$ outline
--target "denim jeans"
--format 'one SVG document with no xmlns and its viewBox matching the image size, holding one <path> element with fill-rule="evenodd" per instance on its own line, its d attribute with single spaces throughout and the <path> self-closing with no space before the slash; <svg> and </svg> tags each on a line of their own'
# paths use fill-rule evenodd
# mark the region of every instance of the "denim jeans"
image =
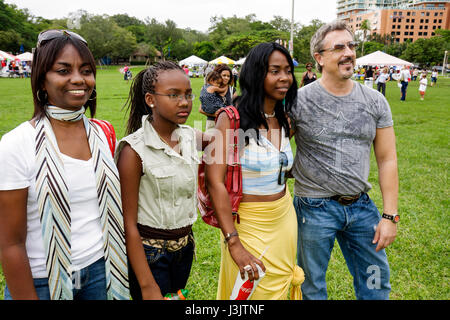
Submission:
<svg viewBox="0 0 450 320">
<path fill-rule="evenodd" d="M 350 272 L 353 278 L 356 299 L 383 300 L 389 299 L 390 287 L 389 279 L 390 275 L 389 267 L 385 250 L 375 251 L 377 244 L 372 243 L 375 234 L 375 230 L 381 218 L 375 205 L 365 192 L 356 202 L 348 206 L 344 206 L 329 198 L 318 198 L 294 197 L 294 204 L 297 214 L 299 235 L 298 240 L 298 263 L 305 273 L 305 280 L 302 286 L 302 292 L 305 300 L 327 300 L 326 272 L 336 238 L 338 242 Z"/>
<path fill-rule="evenodd" d="M 193 260 L 194 248 L 193 240 L 190 240 L 186 246 L 179 250 L 174 252 L 170 252 L 166 249 L 161 249 L 146 245 L 143 245 L 147 260 L 148 263 L 153 276 L 160 289 L 163 296 L 168 293 L 175 293 L 180 289 L 184 289 L 188 280 Z M 133 300 L 142 300 L 141 290 L 138 282 L 130 263 L 128 263 L 129 267 L 129 277 L 130 293 Z"/>
<path fill-rule="evenodd" d="M 385 97 L 386 83 L 383 83 L 379 82 L 377 84 L 377 90 L 383 94 Z"/>
<path fill-rule="evenodd" d="M 408 86 L 408 82 L 406 81 L 401 81 L 401 100 L 404 101 L 405 101 L 406 97 L 407 88 Z"/>
<path fill-rule="evenodd" d="M 107 300 L 105 265 L 104 258 L 101 258 L 92 264 L 78 271 L 72 273 L 73 293 L 73 300 Z M 37 278 L 33 280 L 37 295 L 40 300 L 50 300 L 50 295 L 48 283 L 48 278 Z M 5 287 L 4 296 L 4 300 L 13 300 L 7 287 Z"/>
</svg>

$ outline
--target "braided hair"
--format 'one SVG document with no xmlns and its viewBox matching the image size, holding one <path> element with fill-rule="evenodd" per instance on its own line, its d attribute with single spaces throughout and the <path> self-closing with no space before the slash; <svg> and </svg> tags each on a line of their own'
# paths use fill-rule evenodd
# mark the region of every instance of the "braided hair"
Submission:
<svg viewBox="0 0 450 320">
<path fill-rule="evenodd" d="M 150 121 L 152 118 L 152 109 L 146 104 L 145 97 L 146 93 L 154 93 L 155 85 L 157 83 L 159 74 L 165 71 L 172 70 L 178 70 L 183 71 L 181 67 L 172 61 L 163 61 L 155 64 L 146 69 L 143 70 L 137 74 L 132 83 L 130 90 L 129 95 L 124 107 L 130 112 L 126 132 L 127 135 L 137 131 L 142 125 L 142 116 L 146 115 L 150 115 Z"/>
</svg>

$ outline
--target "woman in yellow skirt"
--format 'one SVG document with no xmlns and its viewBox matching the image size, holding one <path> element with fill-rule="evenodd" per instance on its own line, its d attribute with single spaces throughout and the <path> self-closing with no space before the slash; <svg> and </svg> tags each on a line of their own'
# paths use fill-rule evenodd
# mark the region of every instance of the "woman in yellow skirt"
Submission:
<svg viewBox="0 0 450 320">
<path fill-rule="evenodd" d="M 292 286 L 291 299 L 299 299 L 303 273 L 296 263 L 297 239 L 297 220 L 290 193 L 286 186 L 285 174 L 292 167 L 293 156 L 289 141 L 290 128 L 286 112 L 295 103 L 297 83 L 293 72 L 294 66 L 289 53 L 285 48 L 275 43 L 263 43 L 253 48 L 248 55 L 241 71 L 240 82 L 241 94 L 235 101 L 240 117 L 241 128 L 239 132 L 240 144 L 240 159 L 242 170 L 243 197 L 238 211 L 239 219 L 233 222 L 230 203 L 225 185 L 227 150 L 227 132 L 230 128 L 230 122 L 227 116 L 223 113 L 218 116 L 216 124 L 216 134 L 211 142 L 213 147 L 206 169 L 207 185 L 222 233 L 221 262 L 217 299 L 229 299 L 238 273 L 243 279 L 246 272 L 251 282 L 260 278 L 256 264 L 266 273 L 251 297 L 251 300 L 288 299 L 288 289 Z M 264 257 L 257 259 L 264 252 Z"/>
</svg>

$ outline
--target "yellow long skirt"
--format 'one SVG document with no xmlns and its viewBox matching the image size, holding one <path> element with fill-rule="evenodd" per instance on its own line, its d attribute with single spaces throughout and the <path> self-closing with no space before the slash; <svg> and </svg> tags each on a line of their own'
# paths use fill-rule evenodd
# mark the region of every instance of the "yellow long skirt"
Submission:
<svg viewBox="0 0 450 320">
<path fill-rule="evenodd" d="M 297 221 L 295 211 L 290 193 L 287 189 L 285 196 L 275 201 L 269 202 L 241 202 L 239 209 L 240 223 L 235 222 L 235 226 L 239 234 L 240 240 L 246 249 L 258 258 L 267 246 L 268 248 L 262 260 L 266 268 L 266 275 L 260 282 L 250 300 L 283 300 L 287 299 L 290 285 L 297 270 L 296 263 L 297 239 Z M 222 300 L 229 300 L 239 268 L 231 257 L 228 249 L 223 242 L 223 236 L 221 236 L 221 261 L 217 299 Z"/>
</svg>

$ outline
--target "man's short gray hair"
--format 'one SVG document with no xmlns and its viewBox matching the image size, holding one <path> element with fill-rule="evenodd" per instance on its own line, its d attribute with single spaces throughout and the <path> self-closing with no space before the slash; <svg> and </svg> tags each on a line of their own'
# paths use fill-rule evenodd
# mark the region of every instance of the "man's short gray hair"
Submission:
<svg viewBox="0 0 450 320">
<path fill-rule="evenodd" d="M 353 32 L 351 29 L 344 21 L 340 20 L 336 20 L 320 27 L 312 37 L 310 43 L 310 52 L 313 58 L 316 62 L 316 67 L 319 72 L 322 72 L 322 68 L 315 59 L 314 55 L 316 52 L 320 52 L 323 48 L 323 41 L 327 34 L 334 31 L 339 30 L 345 30 L 350 33 L 353 38 L 354 36 Z"/>
</svg>

